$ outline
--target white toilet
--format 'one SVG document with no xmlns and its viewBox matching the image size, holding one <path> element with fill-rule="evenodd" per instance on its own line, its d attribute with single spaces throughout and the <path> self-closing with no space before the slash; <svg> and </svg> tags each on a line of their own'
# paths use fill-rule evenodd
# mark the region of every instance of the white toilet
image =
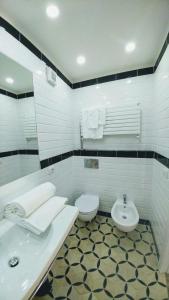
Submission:
<svg viewBox="0 0 169 300">
<path fill-rule="evenodd" d="M 115 203 L 112 208 L 111 213 L 112 218 L 114 222 L 118 229 L 124 232 L 128 232 L 133 231 L 136 227 L 139 221 L 139 215 L 137 209 L 135 205 L 132 201 L 129 200 L 128 202 L 126 199 L 126 194 L 125 196 L 124 194 L 123 199 L 117 199 Z"/>
<path fill-rule="evenodd" d="M 99 206 L 99 196 L 97 195 L 86 194 L 82 194 L 75 202 L 75 206 L 79 209 L 79 216 L 78 216 L 80 220 L 85 221 L 90 221 L 96 216 Z"/>
</svg>

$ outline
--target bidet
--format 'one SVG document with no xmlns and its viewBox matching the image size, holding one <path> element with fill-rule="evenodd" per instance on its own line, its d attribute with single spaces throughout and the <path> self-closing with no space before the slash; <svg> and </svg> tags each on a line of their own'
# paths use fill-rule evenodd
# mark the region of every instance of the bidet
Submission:
<svg viewBox="0 0 169 300">
<path fill-rule="evenodd" d="M 118 229 L 124 232 L 128 232 L 133 231 L 136 227 L 139 221 L 139 215 L 137 209 L 135 205 L 131 200 L 127 201 L 125 200 L 124 202 L 124 196 L 123 199 L 118 199 L 113 206 L 111 211 L 111 215 L 114 222 Z"/>
</svg>

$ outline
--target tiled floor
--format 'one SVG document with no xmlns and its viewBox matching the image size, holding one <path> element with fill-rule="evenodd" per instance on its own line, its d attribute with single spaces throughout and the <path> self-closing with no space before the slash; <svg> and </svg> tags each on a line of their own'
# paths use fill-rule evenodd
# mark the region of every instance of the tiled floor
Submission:
<svg viewBox="0 0 169 300">
<path fill-rule="evenodd" d="M 93 222 L 87 224 L 77 220 L 63 246 L 58 254 L 51 271 L 49 275 L 49 280 L 51 284 L 51 291 L 48 295 L 39 298 L 35 296 L 34 300 L 49 300 L 53 299 L 58 300 L 66 299 L 71 300 L 101 300 L 118 299 L 127 300 L 125 299 L 141 300 L 145 299 L 160 300 L 168 300 L 168 291 L 166 285 L 166 280 L 165 275 L 159 273 L 158 268 L 156 252 L 153 239 L 149 225 L 138 225 L 136 230 L 127 234 L 121 232 L 114 226 L 111 218 L 97 216 Z"/>
</svg>

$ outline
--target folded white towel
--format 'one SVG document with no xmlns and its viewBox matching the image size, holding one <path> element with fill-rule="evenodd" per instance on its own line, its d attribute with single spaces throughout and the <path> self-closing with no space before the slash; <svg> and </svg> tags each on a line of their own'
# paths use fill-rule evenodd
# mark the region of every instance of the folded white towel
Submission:
<svg viewBox="0 0 169 300">
<path fill-rule="evenodd" d="M 30 216 L 30 215 L 50 198 L 54 196 L 56 191 L 56 187 L 51 183 L 50 182 L 46 182 L 46 183 L 40 185 L 36 187 L 30 191 L 18 197 L 18 198 L 13 200 L 5 206 L 4 211 L 4 215 L 7 216 L 10 214 L 15 214 L 21 217 L 26 217 Z"/>
<path fill-rule="evenodd" d="M 7 218 L 11 221 L 22 227 L 27 229 L 32 232 L 38 235 L 46 231 L 49 226 L 58 214 L 64 209 L 65 205 L 65 204 L 68 199 L 63 197 L 56 197 L 56 196 L 51 198 L 41 206 L 32 214 L 27 218 L 23 218 L 17 215 L 13 214 L 8 214 Z"/>
</svg>

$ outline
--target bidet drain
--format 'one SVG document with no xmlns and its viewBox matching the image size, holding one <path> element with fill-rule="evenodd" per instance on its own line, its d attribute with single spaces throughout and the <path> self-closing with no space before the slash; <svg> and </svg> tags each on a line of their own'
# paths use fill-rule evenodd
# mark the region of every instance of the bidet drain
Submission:
<svg viewBox="0 0 169 300">
<path fill-rule="evenodd" d="M 14 267 L 18 265 L 19 263 L 19 258 L 17 257 L 12 257 L 8 262 L 8 264 L 10 267 Z"/>
<path fill-rule="evenodd" d="M 127 219 L 127 216 L 123 215 L 122 217 L 123 219 Z"/>
</svg>

